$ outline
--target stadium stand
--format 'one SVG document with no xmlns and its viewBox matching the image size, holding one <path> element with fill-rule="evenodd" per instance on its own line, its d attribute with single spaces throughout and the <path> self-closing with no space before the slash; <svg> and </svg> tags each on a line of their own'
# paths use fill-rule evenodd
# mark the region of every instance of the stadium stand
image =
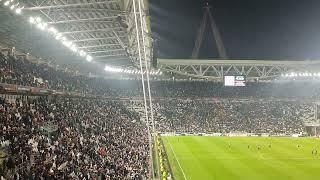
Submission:
<svg viewBox="0 0 320 180">
<path fill-rule="evenodd" d="M 2 150 L 7 148 L 9 156 L 5 163 L 5 171 L 4 176 L 9 179 L 14 175 L 14 179 L 95 179 L 99 177 L 103 179 L 146 179 L 148 176 L 148 148 L 147 137 L 145 129 L 137 119 L 136 114 L 128 111 L 118 103 L 95 100 L 75 99 L 53 99 L 49 101 L 40 97 L 39 99 L 23 101 L 18 99 L 15 103 L 9 103 L 2 98 L 0 102 L 1 124 L 0 138 Z"/>
<path fill-rule="evenodd" d="M 36 64 L 26 60 L 8 56 L 0 55 L 1 70 L 0 75 L 1 83 L 46 88 L 51 90 L 72 91 L 86 94 L 107 96 L 114 100 L 104 100 L 95 98 L 39 97 L 32 98 L 27 96 L 23 98 L 11 100 L 4 98 L 0 100 L 1 126 L 0 138 L 2 151 L 7 153 L 2 170 L 3 177 L 19 179 L 62 179 L 71 178 L 88 179 L 92 178 L 123 179 L 146 179 L 150 178 L 149 169 L 149 152 L 147 132 L 144 120 L 143 105 L 141 99 L 142 94 L 139 80 L 108 80 L 101 78 L 93 78 L 62 71 L 43 64 Z M 245 87 L 224 87 L 221 83 L 206 81 L 191 81 L 153 80 L 151 84 L 151 93 L 154 98 L 155 125 L 158 132 L 202 133 L 219 132 L 223 133 L 236 132 L 247 132 L 277 134 L 291 134 L 304 132 L 304 120 L 314 117 L 313 98 L 320 97 L 318 83 L 298 82 L 270 83 L 250 83 Z M 303 97 L 303 101 L 298 100 Z"/>
<path fill-rule="evenodd" d="M 157 120 L 157 129 L 162 132 L 198 133 L 214 133 L 218 132 L 223 133 L 237 132 L 248 133 L 291 134 L 298 133 L 302 133 L 304 129 L 302 114 L 308 114 L 312 115 L 312 105 L 298 102 L 274 101 L 243 101 L 229 101 L 231 100 L 213 102 L 199 101 L 185 101 L 174 100 L 170 101 L 160 101 L 154 104 Z"/>
<path fill-rule="evenodd" d="M 44 87 L 55 90 L 72 91 L 87 94 L 128 97 L 142 97 L 141 85 L 141 81 L 136 79 L 124 80 L 98 78 L 75 74 L 51 67 L 45 64 L 36 64 L 24 59 L 7 56 L 0 54 L 0 61 L 1 69 L 0 74 L 0 82 L 5 83 L 37 87 Z M 155 80 L 151 82 L 151 92 L 153 96 L 166 98 L 168 97 L 191 98 L 205 97 L 216 98 L 247 98 L 252 97 L 257 98 L 268 98 L 272 97 L 291 98 L 303 97 L 312 99 L 320 96 L 319 82 L 302 81 L 292 82 L 277 82 L 273 83 L 267 82 L 249 82 L 246 87 L 224 87 L 221 82 L 201 81 L 184 81 L 162 80 Z"/>
</svg>

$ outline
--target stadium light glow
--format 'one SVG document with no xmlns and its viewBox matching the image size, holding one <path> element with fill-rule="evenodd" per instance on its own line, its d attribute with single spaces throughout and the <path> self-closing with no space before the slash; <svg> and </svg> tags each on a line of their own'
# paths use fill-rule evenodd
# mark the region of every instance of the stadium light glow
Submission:
<svg viewBox="0 0 320 180">
<path fill-rule="evenodd" d="M 63 38 L 61 34 L 59 33 L 57 33 L 57 35 L 55 37 L 56 40 L 59 40 Z"/>
<path fill-rule="evenodd" d="M 14 11 L 18 14 L 21 14 L 22 10 L 22 8 L 18 8 Z"/>
<path fill-rule="evenodd" d="M 87 55 L 86 60 L 89 62 L 91 62 L 93 58 L 89 55 Z"/>
<path fill-rule="evenodd" d="M 30 17 L 29 20 L 30 23 L 33 24 L 35 23 L 35 18 L 34 17 Z"/>
<path fill-rule="evenodd" d="M 93 58 L 93 57 L 90 56 L 84 51 L 83 50 L 79 51 L 77 47 L 70 41 L 60 33 L 58 32 L 59 31 L 50 25 L 49 27 L 48 23 L 43 21 L 41 17 L 37 16 L 36 17 L 30 16 L 28 19 L 28 20 L 30 24 L 34 24 L 37 28 L 43 31 L 45 31 L 52 35 L 55 39 L 60 41 L 61 43 L 72 51 L 75 52 L 82 57 L 86 57 L 85 58 L 88 62 L 92 62 Z M 4 5 L 7 6 L 17 14 L 21 14 L 23 9 L 24 9 L 24 6 L 21 7 L 19 2 L 15 4 L 13 4 L 14 0 L 8 0 L 4 2 Z M 0 0 L 1 3 L 3 1 L 1 0 Z"/>
<path fill-rule="evenodd" d="M 145 71 L 142 71 L 134 69 L 129 69 L 121 68 L 113 67 L 106 65 L 108 66 L 105 66 L 104 70 L 108 72 L 124 73 L 129 74 L 134 74 L 139 75 L 144 74 L 148 73 Z M 149 75 L 162 75 L 162 72 L 160 70 L 156 71 L 154 70 L 152 70 L 148 72 Z"/>
<path fill-rule="evenodd" d="M 42 29 L 42 23 L 38 23 L 36 27 L 40 29 Z"/>
<path fill-rule="evenodd" d="M 72 43 L 71 41 L 70 41 L 65 38 L 65 39 L 62 40 L 63 45 L 64 45 L 69 48 L 71 47 Z"/>
<path fill-rule="evenodd" d="M 37 24 L 37 28 L 42 29 L 40 30 L 45 30 L 47 28 L 48 24 L 43 22 L 44 23 L 39 23 Z"/>
<path fill-rule="evenodd" d="M 120 72 L 121 70 L 121 69 L 108 66 L 105 66 L 104 70 L 106 71 L 115 72 Z"/>
<path fill-rule="evenodd" d="M 311 72 L 305 71 L 307 72 L 292 72 L 283 74 L 283 73 L 278 76 L 280 76 L 286 78 L 296 79 L 295 77 L 301 77 L 305 78 L 309 77 L 309 79 L 315 79 L 316 77 L 320 77 L 320 72 Z M 155 72 L 153 72 L 151 71 L 151 74 Z M 158 72 L 155 73 L 156 74 L 158 75 Z M 159 74 L 161 74 L 160 72 Z"/>
<path fill-rule="evenodd" d="M 43 20 L 39 17 L 36 17 L 35 20 L 36 23 L 41 23 L 42 21 Z"/>
<path fill-rule="evenodd" d="M 49 29 L 48 27 L 48 31 L 53 34 L 54 34 L 54 35 L 58 33 L 58 32 L 54 27 L 50 27 Z"/>
<path fill-rule="evenodd" d="M 5 6 L 9 6 L 10 2 L 11 1 L 7 0 L 4 4 Z"/>
<path fill-rule="evenodd" d="M 72 44 L 70 47 L 70 48 L 73 52 L 77 52 L 78 50 L 75 44 Z"/>
<path fill-rule="evenodd" d="M 79 53 L 80 55 L 81 56 L 83 57 L 86 56 L 86 52 L 85 52 L 82 50 L 81 49 Z"/>
</svg>

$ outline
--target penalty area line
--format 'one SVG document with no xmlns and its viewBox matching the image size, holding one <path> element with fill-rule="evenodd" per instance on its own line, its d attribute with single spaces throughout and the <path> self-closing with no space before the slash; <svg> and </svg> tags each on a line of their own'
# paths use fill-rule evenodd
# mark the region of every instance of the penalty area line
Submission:
<svg viewBox="0 0 320 180">
<path fill-rule="evenodd" d="M 170 140 L 168 141 L 169 143 L 170 148 L 173 153 L 174 157 L 178 164 L 178 165 L 180 168 L 185 180 L 187 180 L 187 178 L 183 169 L 181 166 L 181 165 L 174 151 L 170 142 Z"/>
</svg>

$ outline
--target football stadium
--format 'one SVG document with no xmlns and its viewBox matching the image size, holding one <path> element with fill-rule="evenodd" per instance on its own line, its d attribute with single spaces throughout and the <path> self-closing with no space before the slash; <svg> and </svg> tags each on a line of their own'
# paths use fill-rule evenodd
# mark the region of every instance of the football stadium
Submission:
<svg viewBox="0 0 320 180">
<path fill-rule="evenodd" d="M 229 0 L 27 0 L 0 0 L 0 180 L 216 180 L 320 180 L 320 35 L 320 1 L 276 0 L 263 1 L 249 0 L 235 1 Z"/>
</svg>

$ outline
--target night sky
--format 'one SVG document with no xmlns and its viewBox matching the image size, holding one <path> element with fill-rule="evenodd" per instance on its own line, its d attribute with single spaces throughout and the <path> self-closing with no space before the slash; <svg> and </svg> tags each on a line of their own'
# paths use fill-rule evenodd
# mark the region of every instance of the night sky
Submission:
<svg viewBox="0 0 320 180">
<path fill-rule="evenodd" d="M 220 32 L 228 55 L 230 59 L 267 59 L 310 60 L 320 59 L 320 0 L 211 0 L 212 12 L 217 25 Z M 194 43 L 203 15 L 203 11 L 202 7 L 205 1 L 201 0 L 150 0 L 151 25 L 153 36 L 159 39 L 159 58 L 190 58 L 191 56 Z M 217 51 L 211 31 L 207 25 L 206 35 L 200 51 L 200 58 L 218 58 Z"/>
</svg>

